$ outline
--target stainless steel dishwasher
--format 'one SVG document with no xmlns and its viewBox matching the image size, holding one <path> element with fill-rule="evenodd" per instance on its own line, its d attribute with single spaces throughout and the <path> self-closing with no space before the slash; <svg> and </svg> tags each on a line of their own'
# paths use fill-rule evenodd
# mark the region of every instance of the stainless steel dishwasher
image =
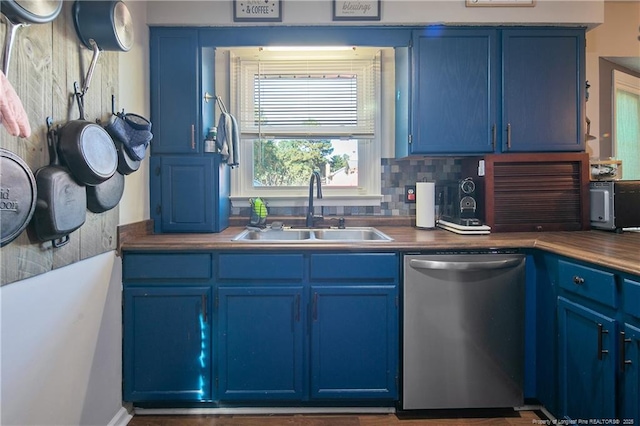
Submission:
<svg viewBox="0 0 640 426">
<path fill-rule="evenodd" d="M 525 256 L 520 253 L 493 251 L 489 252 L 404 255 L 402 409 L 506 408 L 523 405 L 524 359 L 524 306 Z"/>
</svg>

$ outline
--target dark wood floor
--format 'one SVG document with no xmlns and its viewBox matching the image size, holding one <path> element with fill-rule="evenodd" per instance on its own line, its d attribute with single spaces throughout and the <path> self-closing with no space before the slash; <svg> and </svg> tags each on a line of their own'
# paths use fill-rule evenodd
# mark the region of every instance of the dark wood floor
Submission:
<svg viewBox="0 0 640 426">
<path fill-rule="evenodd" d="M 394 414 L 328 415 L 268 415 L 264 416 L 248 415 L 165 415 L 160 416 L 140 415 L 134 416 L 128 426 L 441 426 L 530 426 L 535 424 L 534 420 L 541 419 L 534 411 L 519 411 L 505 417 L 491 418 L 451 418 L 425 419 L 398 417 Z"/>
</svg>

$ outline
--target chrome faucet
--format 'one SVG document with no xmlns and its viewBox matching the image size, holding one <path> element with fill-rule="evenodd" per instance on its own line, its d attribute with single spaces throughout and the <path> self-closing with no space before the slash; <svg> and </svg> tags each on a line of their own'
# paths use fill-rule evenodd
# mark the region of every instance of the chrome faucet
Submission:
<svg viewBox="0 0 640 426">
<path fill-rule="evenodd" d="M 314 226 L 314 219 L 319 219 L 323 216 L 314 216 L 313 197 L 313 185 L 315 180 L 316 183 L 317 193 L 316 195 L 318 199 L 322 199 L 321 179 L 320 175 L 318 171 L 314 171 L 310 177 L 309 188 L 308 211 L 306 219 L 306 227 L 311 228 Z"/>
</svg>

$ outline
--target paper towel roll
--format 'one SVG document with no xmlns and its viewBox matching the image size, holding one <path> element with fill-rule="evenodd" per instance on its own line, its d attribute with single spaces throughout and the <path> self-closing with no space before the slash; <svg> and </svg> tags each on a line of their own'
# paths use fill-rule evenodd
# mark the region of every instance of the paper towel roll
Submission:
<svg viewBox="0 0 640 426">
<path fill-rule="evenodd" d="M 416 226 L 419 228 L 435 228 L 435 182 L 416 182 Z"/>
</svg>

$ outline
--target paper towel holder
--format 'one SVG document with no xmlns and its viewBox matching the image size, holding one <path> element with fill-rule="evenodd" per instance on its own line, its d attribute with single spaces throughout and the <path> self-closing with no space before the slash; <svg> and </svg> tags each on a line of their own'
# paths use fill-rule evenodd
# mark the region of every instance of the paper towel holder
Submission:
<svg viewBox="0 0 640 426">
<path fill-rule="evenodd" d="M 426 180 L 421 182 L 416 182 L 416 227 L 422 229 L 435 229 L 435 182 L 427 182 Z"/>
</svg>

